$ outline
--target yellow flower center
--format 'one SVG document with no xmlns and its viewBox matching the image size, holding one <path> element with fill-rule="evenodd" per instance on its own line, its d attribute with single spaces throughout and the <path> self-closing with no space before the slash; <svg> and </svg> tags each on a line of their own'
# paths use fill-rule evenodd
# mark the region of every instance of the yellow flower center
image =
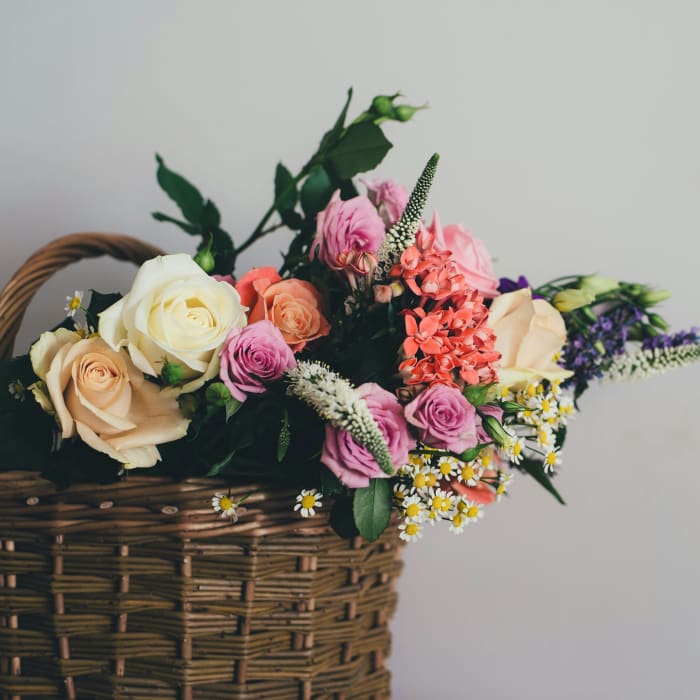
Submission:
<svg viewBox="0 0 700 700">
<path fill-rule="evenodd" d="M 406 508 L 405 513 L 407 517 L 417 517 L 420 512 L 420 507 L 418 503 L 410 503 Z"/>
<path fill-rule="evenodd" d="M 468 465 L 465 465 L 462 470 L 461 473 L 462 478 L 466 481 L 469 481 L 473 479 L 475 475 L 475 472 L 472 466 Z"/>
<path fill-rule="evenodd" d="M 439 496 L 436 496 L 432 498 L 431 502 L 431 506 L 433 510 L 440 510 L 442 505 L 443 499 L 443 498 Z"/>
<path fill-rule="evenodd" d="M 484 468 L 488 468 L 491 462 L 491 455 L 488 453 L 483 453 L 480 457 L 480 459 L 481 463 Z"/>
<path fill-rule="evenodd" d="M 532 384 L 528 384 L 526 388 L 526 393 L 528 397 L 533 398 L 536 394 L 536 386 Z"/>
<path fill-rule="evenodd" d="M 557 456 L 555 452 L 549 452 L 546 456 L 546 462 L 549 466 L 553 466 L 556 462 Z"/>
<path fill-rule="evenodd" d="M 219 504 L 220 508 L 224 511 L 228 510 L 233 507 L 233 501 L 229 496 L 225 496 L 220 499 Z"/>
<path fill-rule="evenodd" d="M 301 504 L 303 508 L 308 509 L 314 507 L 316 501 L 315 496 L 309 494 L 302 497 Z"/>
<path fill-rule="evenodd" d="M 551 405 L 549 400 L 548 399 L 544 399 L 541 403 L 541 410 L 546 413 L 550 411 L 551 409 Z"/>
<path fill-rule="evenodd" d="M 506 485 L 505 483 L 498 485 L 496 492 L 499 496 L 504 494 L 506 490 Z"/>
<path fill-rule="evenodd" d="M 414 536 L 418 533 L 419 529 L 419 526 L 415 523 L 410 523 L 406 525 L 405 531 L 408 536 Z"/>
<path fill-rule="evenodd" d="M 434 472 L 429 472 L 426 476 L 426 485 L 429 487 L 434 487 L 437 482 L 437 477 Z"/>
<path fill-rule="evenodd" d="M 463 521 L 463 517 L 461 514 L 457 513 L 452 517 L 452 522 L 455 527 L 459 527 L 461 526 Z"/>
<path fill-rule="evenodd" d="M 417 488 L 424 488 L 426 485 L 426 476 L 423 472 L 418 472 L 414 477 L 414 486 Z"/>
<path fill-rule="evenodd" d="M 445 498 L 443 498 L 441 503 L 440 506 L 440 510 L 443 512 L 447 511 L 451 508 L 451 503 L 449 499 Z"/>
<path fill-rule="evenodd" d="M 69 306 L 70 310 L 76 310 L 80 307 L 81 299 L 77 296 L 75 296 L 70 299 Z"/>
<path fill-rule="evenodd" d="M 478 506 L 474 505 L 467 507 L 466 514 L 466 516 L 471 519 L 476 518 L 479 514 L 480 511 Z"/>
<path fill-rule="evenodd" d="M 440 465 L 440 471 L 442 476 L 447 476 L 451 474 L 452 470 L 452 464 L 447 461 L 443 461 Z"/>
<path fill-rule="evenodd" d="M 519 456 L 522 450 L 522 446 L 520 442 L 515 442 L 513 446 L 512 452 L 515 457 Z"/>
</svg>

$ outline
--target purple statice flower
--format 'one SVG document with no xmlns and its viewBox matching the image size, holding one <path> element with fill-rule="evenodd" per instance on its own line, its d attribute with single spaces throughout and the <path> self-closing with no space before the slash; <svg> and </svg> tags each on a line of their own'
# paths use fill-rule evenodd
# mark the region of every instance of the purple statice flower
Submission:
<svg viewBox="0 0 700 700">
<path fill-rule="evenodd" d="M 645 339 L 642 344 L 642 348 L 645 350 L 661 348 L 670 348 L 700 343 L 700 328 L 693 327 L 686 331 L 681 331 L 674 334 L 663 334 L 650 338 Z"/>
<path fill-rule="evenodd" d="M 601 314 L 596 322 L 581 331 L 570 333 L 568 341 L 562 352 L 561 365 L 574 372 L 573 376 L 566 380 L 565 386 L 573 386 L 576 398 L 587 388 L 591 380 L 602 376 L 613 357 L 624 353 L 630 329 L 637 322 L 642 320 L 644 315 L 641 310 L 630 304 L 624 304 Z"/>
<path fill-rule="evenodd" d="M 519 290 L 520 289 L 531 287 L 531 286 L 528 280 L 524 275 L 520 275 L 517 280 L 515 280 L 505 277 L 500 278 L 499 283 L 498 291 L 503 294 Z M 533 293 L 533 298 L 538 299 L 545 298 L 540 295 Z"/>
</svg>

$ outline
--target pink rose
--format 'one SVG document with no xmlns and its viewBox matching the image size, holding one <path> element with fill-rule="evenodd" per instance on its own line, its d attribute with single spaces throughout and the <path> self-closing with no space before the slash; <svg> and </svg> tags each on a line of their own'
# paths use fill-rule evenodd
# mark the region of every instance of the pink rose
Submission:
<svg viewBox="0 0 700 700">
<path fill-rule="evenodd" d="M 327 425 L 321 460 L 348 488 L 360 488 L 367 487 L 371 478 L 384 478 L 388 476 L 378 465 L 369 450 L 355 442 L 348 431 L 341 431 Z M 409 449 L 415 444 L 409 434 L 402 408 L 395 396 L 375 383 L 365 383 L 356 390 L 364 400 L 386 441 L 394 466 L 399 467 L 407 462 Z"/>
<path fill-rule="evenodd" d="M 400 218 L 404 211 L 408 201 L 409 195 L 407 191 L 402 185 L 390 180 L 385 181 L 363 182 L 367 188 L 367 195 L 371 202 L 377 209 L 379 214 L 383 220 L 387 229 L 394 225 Z"/>
<path fill-rule="evenodd" d="M 475 409 L 457 388 L 441 384 L 434 384 L 422 392 L 403 409 L 408 423 L 418 428 L 421 441 L 435 448 L 460 453 L 475 446 L 478 442 L 477 431 L 477 414 Z"/>
<path fill-rule="evenodd" d="M 438 214 L 435 213 L 429 231 L 434 237 L 434 248 L 441 251 L 448 250 L 452 253 L 452 259 L 463 276 L 467 285 L 477 290 L 484 296 L 492 299 L 498 295 L 498 286 L 499 282 L 493 270 L 492 259 L 490 254 L 482 241 L 472 236 L 470 232 L 459 225 L 449 225 L 443 228 L 440 223 Z"/>
<path fill-rule="evenodd" d="M 249 394 L 266 392 L 266 383 L 280 379 L 285 372 L 296 365 L 294 354 L 277 327 L 267 320 L 260 320 L 241 329 L 234 329 L 230 332 L 220 353 L 220 378 L 230 391 L 233 398 L 243 402 Z"/>
<path fill-rule="evenodd" d="M 376 253 L 385 236 L 385 224 L 369 199 L 364 196 L 358 196 L 346 201 L 340 199 L 339 191 L 336 191 L 325 209 L 318 214 L 316 234 L 310 249 L 310 259 L 317 257 L 332 270 L 341 271 L 346 268 L 345 258 L 350 253 Z"/>
</svg>

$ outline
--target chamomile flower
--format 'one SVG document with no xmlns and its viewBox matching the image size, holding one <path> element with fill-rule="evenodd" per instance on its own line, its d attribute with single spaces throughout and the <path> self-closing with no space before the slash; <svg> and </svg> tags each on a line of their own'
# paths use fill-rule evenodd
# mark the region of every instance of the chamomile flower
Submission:
<svg viewBox="0 0 700 700">
<path fill-rule="evenodd" d="M 428 495 L 428 502 L 431 514 L 439 515 L 443 516 L 448 514 L 453 509 L 455 501 L 455 497 L 443 489 L 437 488 L 430 488 Z"/>
<path fill-rule="evenodd" d="M 473 462 L 463 463 L 457 474 L 457 478 L 459 482 L 462 482 L 471 487 L 476 486 L 483 473 L 483 467 L 479 462 L 475 461 Z"/>
<path fill-rule="evenodd" d="M 523 452 L 525 446 L 525 442 L 523 437 L 514 437 L 511 441 L 508 457 L 510 461 L 516 464 L 520 463 L 524 457 Z"/>
<path fill-rule="evenodd" d="M 437 468 L 441 479 L 446 479 L 450 480 L 457 472 L 460 464 L 459 460 L 448 455 L 449 456 L 441 456 L 438 461 L 438 466 Z"/>
<path fill-rule="evenodd" d="M 553 473 L 555 467 L 561 464 L 560 448 L 553 447 L 547 451 L 544 460 L 543 465 L 545 473 Z"/>
<path fill-rule="evenodd" d="M 477 521 L 483 517 L 484 513 L 483 506 L 471 501 L 465 500 L 463 510 L 460 511 L 464 516 L 468 524 Z"/>
<path fill-rule="evenodd" d="M 537 408 L 543 419 L 548 420 L 546 419 L 556 418 L 558 411 L 558 402 L 552 393 L 538 395 L 537 400 Z"/>
<path fill-rule="evenodd" d="M 532 408 L 529 408 L 517 414 L 519 419 L 519 420 L 526 424 L 531 426 L 536 425 L 539 419 L 538 412 Z"/>
<path fill-rule="evenodd" d="M 425 503 L 420 497 L 414 495 L 406 498 L 402 504 L 403 512 L 407 522 L 422 522 L 427 517 L 427 513 Z"/>
<path fill-rule="evenodd" d="M 557 379 L 550 383 L 550 391 L 556 398 L 560 395 L 562 391 L 561 386 L 561 380 Z"/>
<path fill-rule="evenodd" d="M 214 511 L 218 512 L 222 518 L 230 518 L 234 522 L 238 522 L 238 504 L 232 498 L 230 494 L 216 493 L 211 500 L 211 504 Z"/>
<path fill-rule="evenodd" d="M 554 446 L 554 434 L 549 424 L 545 423 L 538 428 L 537 427 L 536 437 L 538 446 L 547 450 Z"/>
<path fill-rule="evenodd" d="M 483 449 L 480 453 L 478 457 L 478 462 L 483 469 L 488 469 L 492 463 L 494 451 L 493 447 L 490 446 Z"/>
<path fill-rule="evenodd" d="M 421 492 L 429 488 L 428 485 L 428 475 L 431 470 L 423 468 L 424 469 L 417 470 L 413 473 L 412 482 L 412 488 L 416 491 Z"/>
<path fill-rule="evenodd" d="M 26 394 L 26 389 L 22 382 L 18 379 L 14 379 L 8 383 L 8 391 L 13 398 L 21 402 L 24 401 Z"/>
<path fill-rule="evenodd" d="M 425 472 L 426 485 L 429 489 L 433 488 L 437 485 L 441 478 L 441 474 L 439 470 L 435 468 L 427 468 Z"/>
<path fill-rule="evenodd" d="M 316 514 L 316 509 L 322 507 L 321 494 L 315 489 L 303 489 L 296 497 L 296 504 L 294 507 L 294 511 L 300 511 L 300 515 L 305 518 L 308 518 Z"/>
<path fill-rule="evenodd" d="M 95 328 L 87 323 L 87 321 L 74 321 L 74 329 L 77 334 L 83 339 L 85 339 L 95 335 Z"/>
<path fill-rule="evenodd" d="M 496 490 L 496 498 L 499 503 L 504 494 L 506 494 L 511 484 L 513 479 L 513 475 L 509 473 L 503 472 L 499 472 L 499 484 Z"/>
<path fill-rule="evenodd" d="M 512 401 L 516 398 L 513 393 L 507 385 L 503 385 L 500 389 L 499 394 L 499 398 L 503 401 Z"/>
<path fill-rule="evenodd" d="M 421 524 L 413 521 L 401 523 L 399 526 L 400 531 L 399 536 L 402 540 L 409 542 L 414 542 L 421 538 L 423 534 Z"/>
<path fill-rule="evenodd" d="M 574 417 L 575 413 L 575 409 L 573 401 L 570 396 L 563 396 L 559 401 L 559 415 L 561 420 L 565 423 L 568 418 Z"/>
<path fill-rule="evenodd" d="M 394 485 L 393 489 L 394 499 L 397 504 L 403 504 L 405 500 L 409 494 L 408 490 L 405 484 L 399 482 Z"/>
<path fill-rule="evenodd" d="M 80 290 L 75 290 L 73 296 L 66 296 L 66 303 L 64 310 L 68 318 L 73 318 L 78 310 L 80 309 L 84 296 L 84 292 Z"/>
<path fill-rule="evenodd" d="M 461 534 L 466 526 L 468 522 L 468 520 L 466 516 L 459 512 L 455 512 L 452 516 L 448 530 L 454 534 Z"/>
</svg>

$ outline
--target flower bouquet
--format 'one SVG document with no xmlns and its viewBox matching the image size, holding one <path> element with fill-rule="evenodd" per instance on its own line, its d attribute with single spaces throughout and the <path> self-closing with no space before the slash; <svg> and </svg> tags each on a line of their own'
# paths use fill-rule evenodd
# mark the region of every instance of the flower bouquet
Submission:
<svg viewBox="0 0 700 700">
<path fill-rule="evenodd" d="M 143 262 L 126 295 L 76 291 L 67 297 L 63 324 L 42 334 L 26 355 L 3 362 L 0 438 L 5 495 L 1 497 L 0 538 L 6 542 L 0 582 L 8 589 L 49 590 L 49 603 L 8 594 L 0 603 L 9 635 L 0 634 L 0 691 L 31 696 L 61 676 L 69 698 L 86 691 L 90 697 L 248 697 L 311 697 L 312 693 L 336 693 L 338 697 L 387 697 L 388 677 L 383 667 L 398 540 L 415 541 L 436 522 L 459 535 L 508 492 L 515 472 L 530 475 L 562 503 L 554 483 L 567 431 L 579 398 L 593 379 L 647 376 L 700 358 L 698 329 L 669 336 L 665 320 L 651 310 L 668 292 L 591 274 L 562 277 L 543 283 L 497 278 L 486 246 L 463 227 L 424 216 L 439 156 L 430 157 L 410 192 L 396 182 L 355 179 L 378 166 L 391 147 L 381 128 L 389 121 L 408 122 L 420 108 L 399 103 L 399 95 L 380 96 L 349 122 L 350 93 L 339 117 L 297 175 L 279 163 L 274 176 L 274 202 L 249 237 L 236 244 L 222 227 L 218 207 L 158 157 L 157 180 L 182 215 L 152 214 L 199 239 L 197 254 L 158 255 Z M 238 255 L 282 226 L 296 233 L 280 265 L 237 271 Z M 106 578 L 117 582 L 116 619 L 96 597 Z M 41 643 L 50 609 L 59 655 Z M 173 590 L 173 570 L 188 592 L 179 598 Z M 73 576 L 75 587 L 54 585 Z M 146 602 L 155 585 L 158 603 Z"/>
</svg>

